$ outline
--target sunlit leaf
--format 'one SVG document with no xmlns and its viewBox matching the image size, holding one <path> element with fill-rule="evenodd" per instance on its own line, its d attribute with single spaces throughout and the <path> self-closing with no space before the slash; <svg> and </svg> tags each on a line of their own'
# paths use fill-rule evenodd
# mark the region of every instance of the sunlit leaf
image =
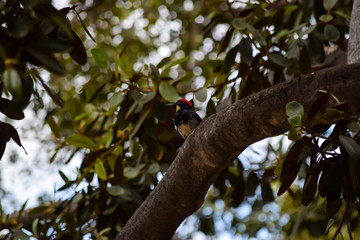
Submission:
<svg viewBox="0 0 360 240">
<path fill-rule="evenodd" d="M 305 115 L 304 114 L 304 109 L 303 105 L 299 103 L 296 101 L 292 101 L 286 104 L 286 114 L 291 117 L 292 116 L 299 114 L 301 116 Z"/>
<path fill-rule="evenodd" d="M 332 15 L 326 14 L 324 14 L 320 16 L 319 19 L 321 21 L 326 23 L 332 21 L 334 19 Z"/>
<path fill-rule="evenodd" d="M 67 143 L 77 147 L 83 148 L 87 148 L 91 150 L 95 151 L 97 147 L 93 140 L 83 135 L 79 134 L 74 134 L 66 137 L 65 140 Z"/>
<path fill-rule="evenodd" d="M 336 5 L 337 1 L 338 0 L 323 0 L 323 5 L 326 10 L 330 10 L 331 9 Z"/>
<path fill-rule="evenodd" d="M 15 101 L 19 101 L 22 97 L 22 92 L 23 94 L 22 87 L 22 81 L 20 76 L 16 69 L 12 68 L 6 68 L 3 73 L 2 78 L 3 83 L 6 89 L 12 94 L 14 102 Z"/>
<path fill-rule="evenodd" d="M 100 179 L 105 180 L 107 179 L 107 175 L 106 170 L 104 166 L 103 161 L 101 159 L 97 159 L 95 162 L 94 168 L 96 173 Z"/>
<path fill-rule="evenodd" d="M 49 116 L 46 120 L 46 121 L 48 124 L 53 134 L 56 138 L 60 138 L 61 134 L 61 130 L 59 126 L 56 122 L 54 118 L 55 117 Z"/>
<path fill-rule="evenodd" d="M 102 68 L 106 68 L 107 66 L 107 61 L 104 54 L 99 50 L 95 48 L 94 47 L 91 51 L 91 53 L 94 59 L 98 65 Z"/>
<path fill-rule="evenodd" d="M 302 117 L 300 114 L 296 114 L 288 118 L 288 121 L 291 126 L 299 126 L 301 125 L 301 121 Z"/>
</svg>

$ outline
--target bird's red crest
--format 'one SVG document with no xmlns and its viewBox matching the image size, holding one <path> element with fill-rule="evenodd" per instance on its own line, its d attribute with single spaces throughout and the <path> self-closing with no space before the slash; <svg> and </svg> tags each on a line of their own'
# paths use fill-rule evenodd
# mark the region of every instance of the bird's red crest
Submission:
<svg viewBox="0 0 360 240">
<path fill-rule="evenodd" d="M 184 99 L 180 99 L 177 101 L 181 101 L 187 103 L 188 105 L 192 106 L 192 105 L 188 100 Z"/>
</svg>

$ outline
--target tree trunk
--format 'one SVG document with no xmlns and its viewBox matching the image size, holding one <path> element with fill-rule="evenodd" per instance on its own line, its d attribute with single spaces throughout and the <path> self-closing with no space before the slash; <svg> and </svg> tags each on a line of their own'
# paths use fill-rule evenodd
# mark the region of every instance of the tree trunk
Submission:
<svg viewBox="0 0 360 240">
<path fill-rule="evenodd" d="M 303 124 L 306 125 L 306 113 L 317 94 L 318 90 L 325 90 L 331 92 L 341 101 L 347 101 L 351 108 L 351 112 L 355 113 L 360 107 L 360 83 L 359 79 L 360 73 L 360 64 L 354 64 L 324 70 L 280 84 L 262 91 L 236 102 L 224 110 L 205 119 L 187 139 L 184 143 L 164 177 L 158 185 L 127 223 L 116 239 L 136 240 L 157 239 L 171 239 L 177 228 L 185 218 L 196 211 L 202 204 L 207 191 L 222 169 L 226 167 L 244 150 L 251 144 L 263 139 L 286 132 L 290 128 L 285 111 L 285 105 L 289 102 L 295 100 L 304 105 L 305 113 Z"/>
<path fill-rule="evenodd" d="M 354 0 L 353 5 L 351 16 L 350 26 L 350 30 L 348 46 L 347 54 L 348 64 L 350 64 L 360 62 L 360 1 L 358 0 Z"/>
</svg>

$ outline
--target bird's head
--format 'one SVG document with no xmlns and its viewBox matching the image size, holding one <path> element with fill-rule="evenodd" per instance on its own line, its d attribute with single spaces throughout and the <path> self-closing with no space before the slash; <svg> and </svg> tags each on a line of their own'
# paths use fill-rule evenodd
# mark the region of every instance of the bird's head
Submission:
<svg viewBox="0 0 360 240">
<path fill-rule="evenodd" d="M 175 108 L 176 112 L 180 111 L 181 110 L 192 109 L 192 105 L 188 100 L 184 99 L 180 99 L 176 102 L 171 104 L 167 104 L 167 106 L 171 106 L 171 107 Z"/>
</svg>

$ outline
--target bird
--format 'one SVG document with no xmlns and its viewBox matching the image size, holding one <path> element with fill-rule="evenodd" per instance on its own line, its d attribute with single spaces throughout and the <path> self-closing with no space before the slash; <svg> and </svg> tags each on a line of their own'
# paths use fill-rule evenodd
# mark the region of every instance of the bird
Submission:
<svg viewBox="0 0 360 240">
<path fill-rule="evenodd" d="M 180 99 L 174 103 L 166 105 L 169 106 L 173 107 L 176 111 L 176 112 L 173 119 L 176 129 L 181 136 L 185 139 L 191 134 L 198 125 L 202 122 L 202 118 L 194 111 L 192 105 L 188 100 L 184 99 Z"/>
</svg>

